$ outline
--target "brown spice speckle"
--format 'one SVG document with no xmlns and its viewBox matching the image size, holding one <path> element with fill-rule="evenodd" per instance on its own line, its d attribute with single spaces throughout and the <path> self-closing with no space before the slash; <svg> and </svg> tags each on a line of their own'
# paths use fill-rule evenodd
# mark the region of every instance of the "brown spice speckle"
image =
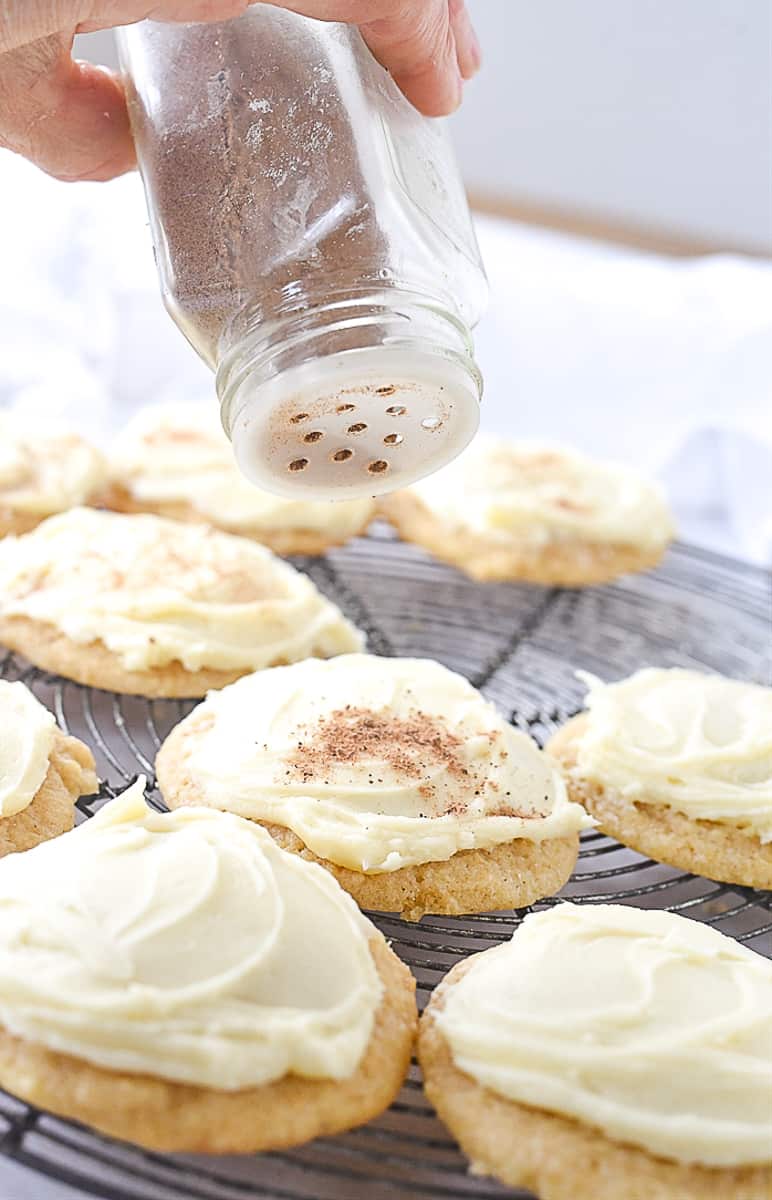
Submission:
<svg viewBox="0 0 772 1200">
<path fill-rule="evenodd" d="M 452 778 L 462 780 L 468 778 L 469 772 L 460 754 L 463 741 L 429 715 L 416 711 L 405 718 L 347 705 L 333 712 L 312 728 L 300 730 L 303 736 L 290 760 L 290 767 L 306 781 L 313 778 L 323 779 L 335 765 L 372 759 L 385 762 L 397 773 L 409 779 L 419 779 L 425 775 L 428 764 L 440 764 Z M 426 782 L 418 788 L 420 796 L 429 797 L 434 789 Z"/>
</svg>

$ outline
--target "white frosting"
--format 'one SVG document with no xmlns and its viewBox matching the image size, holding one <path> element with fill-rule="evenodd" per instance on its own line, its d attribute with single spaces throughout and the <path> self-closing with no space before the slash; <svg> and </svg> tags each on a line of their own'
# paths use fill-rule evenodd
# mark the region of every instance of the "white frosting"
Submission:
<svg viewBox="0 0 772 1200">
<path fill-rule="evenodd" d="M 289 499 L 258 489 L 243 476 L 236 464 L 231 446 L 219 422 L 216 405 L 156 405 L 139 411 L 119 438 L 111 454 L 110 472 L 114 481 L 126 488 L 137 501 L 148 506 L 161 503 L 185 503 L 218 526 L 238 532 L 269 530 L 312 530 L 340 540 L 358 533 L 375 511 L 372 498 L 336 502 Z"/>
<path fill-rule="evenodd" d="M 72 832 L 0 862 L 0 1023 L 15 1035 L 104 1067 L 225 1090 L 258 1086 L 292 1073 L 307 1078 L 346 1079 L 357 1068 L 369 1041 L 383 989 L 368 944 L 377 932 L 327 872 L 279 849 L 264 830 L 237 817 L 201 808 L 160 815 L 145 806 L 141 781 Z"/>
<path fill-rule="evenodd" d="M 124 515 L 85 509 L 75 509 L 47 520 L 30 534 L 0 541 L 0 612 L 7 616 L 18 615 L 54 625 L 78 644 L 100 639 L 128 669 L 159 668 L 175 660 L 188 669 L 259 669 L 279 659 L 300 659 L 310 654 L 328 655 L 361 648 L 364 638 L 307 578 L 254 542 L 197 525 L 187 525 L 150 515 Z"/>
<path fill-rule="evenodd" d="M 56 732 L 55 718 L 32 694 L 23 683 L 0 681 L 0 817 L 8 817 L 20 812 L 28 807 L 45 779 Z"/>
<path fill-rule="evenodd" d="M 692 818 L 728 824 L 751 831 L 763 842 L 772 841 L 772 689 L 688 670 L 645 669 L 616 684 L 606 685 L 592 676 L 581 674 L 588 685 L 586 728 L 577 745 L 576 773 L 630 799 L 664 804 Z"/>
<path fill-rule="evenodd" d="M 669 913 L 608 905 L 564 905 L 526 918 L 509 942 L 479 955 L 461 981 L 449 988 L 437 1020 L 458 1068 L 507 1099 L 574 1118 L 615 1138 L 667 1158 L 721 1167 L 772 1162 L 772 963 L 711 928 Z"/>
<path fill-rule="evenodd" d="M 593 823 L 581 807 L 568 801 L 561 774 L 533 742 L 507 724 L 466 680 L 432 661 L 348 654 L 326 663 L 311 660 L 253 675 L 209 696 L 190 719 L 205 728 L 189 742 L 187 764 L 191 776 L 208 804 L 292 829 L 313 852 L 339 865 L 366 872 L 386 872 L 423 862 L 447 860 L 459 850 L 490 847 L 520 838 L 537 841 L 570 835 Z"/>
<path fill-rule="evenodd" d="M 412 491 L 437 517 L 453 526 L 497 540 L 543 544 L 552 540 L 571 539 L 648 547 L 663 545 L 673 536 L 672 521 L 666 504 L 656 485 L 642 478 L 631 467 L 598 462 L 563 447 L 510 441 L 490 436 L 478 436 L 467 451 L 443 470 L 413 485 Z"/>
<path fill-rule="evenodd" d="M 85 502 L 104 483 L 105 467 L 101 454 L 77 436 L 61 429 L 52 429 L 12 411 L 0 411 L 0 508 L 20 513 L 44 516 Z"/>
</svg>

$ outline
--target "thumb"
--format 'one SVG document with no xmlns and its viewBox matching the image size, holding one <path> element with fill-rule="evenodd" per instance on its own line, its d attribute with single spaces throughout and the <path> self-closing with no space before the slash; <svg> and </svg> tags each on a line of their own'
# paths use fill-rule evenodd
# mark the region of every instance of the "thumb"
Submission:
<svg viewBox="0 0 772 1200">
<path fill-rule="evenodd" d="M 120 81 L 107 70 L 90 64 L 74 61 L 71 56 L 72 38 L 53 34 L 0 55 L 0 144 L 29 158 L 49 174 L 61 179 L 105 180 L 133 168 L 135 160 L 124 93 Z"/>
</svg>

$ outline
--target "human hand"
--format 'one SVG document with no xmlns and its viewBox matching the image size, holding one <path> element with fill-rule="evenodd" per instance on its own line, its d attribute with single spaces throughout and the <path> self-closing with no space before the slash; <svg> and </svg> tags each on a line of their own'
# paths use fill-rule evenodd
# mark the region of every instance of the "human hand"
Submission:
<svg viewBox="0 0 772 1200">
<path fill-rule="evenodd" d="M 392 75 L 406 96 L 426 115 L 444 115 L 460 103 L 463 80 L 473 76 L 480 63 L 479 47 L 463 0 L 154 0 L 0 0 L 0 145 L 24 155 L 59 179 L 105 180 L 132 168 L 135 158 L 121 79 L 103 68 L 71 59 L 73 35 L 151 18 L 172 21 L 224 20 L 242 13 L 252 2 L 270 3 L 314 18 L 357 24 L 371 50 Z"/>
</svg>

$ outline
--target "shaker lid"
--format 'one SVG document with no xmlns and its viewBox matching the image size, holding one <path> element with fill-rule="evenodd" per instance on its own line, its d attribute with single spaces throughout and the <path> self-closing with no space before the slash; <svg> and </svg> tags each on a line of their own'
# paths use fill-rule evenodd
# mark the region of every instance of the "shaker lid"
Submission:
<svg viewBox="0 0 772 1200">
<path fill-rule="evenodd" d="M 257 386 L 251 395 L 249 380 L 245 380 L 230 432 L 239 467 L 257 486 L 287 497 L 334 500 L 383 494 L 408 485 L 447 464 L 467 446 L 478 428 L 480 380 L 475 368 L 457 356 L 411 348 L 380 346 L 350 350 L 300 365 Z"/>
</svg>

